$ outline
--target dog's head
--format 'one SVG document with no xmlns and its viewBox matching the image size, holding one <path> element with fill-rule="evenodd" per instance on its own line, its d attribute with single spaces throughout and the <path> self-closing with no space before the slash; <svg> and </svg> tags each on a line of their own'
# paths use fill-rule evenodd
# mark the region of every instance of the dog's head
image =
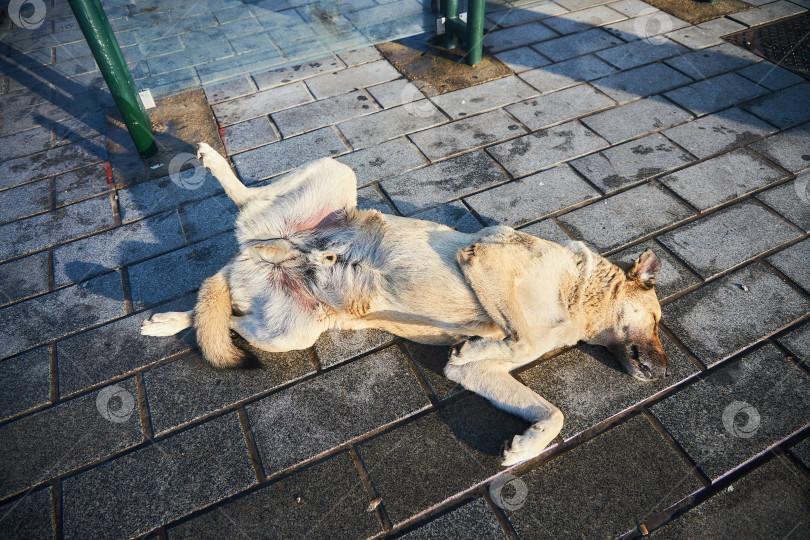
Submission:
<svg viewBox="0 0 810 540">
<path fill-rule="evenodd" d="M 626 278 L 620 286 L 612 312 L 612 324 L 600 334 L 598 342 L 609 350 L 629 374 L 638 380 L 647 381 L 656 380 L 668 375 L 668 362 L 658 335 L 658 324 L 661 317 L 661 308 L 654 289 L 654 284 L 662 265 L 660 260 L 651 249 L 647 249 L 632 264 L 622 265 Z"/>
</svg>

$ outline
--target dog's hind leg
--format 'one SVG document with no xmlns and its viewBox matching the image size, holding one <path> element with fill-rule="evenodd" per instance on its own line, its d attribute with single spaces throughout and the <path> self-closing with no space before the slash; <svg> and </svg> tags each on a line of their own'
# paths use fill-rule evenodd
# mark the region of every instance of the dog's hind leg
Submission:
<svg viewBox="0 0 810 540">
<path fill-rule="evenodd" d="M 197 146 L 197 158 L 202 162 L 204 167 L 218 180 L 223 187 L 226 193 L 237 205 L 241 207 L 253 196 L 251 188 L 246 187 L 239 179 L 232 170 L 227 160 L 206 143 L 199 143 Z"/>
<path fill-rule="evenodd" d="M 151 336 L 171 336 L 193 325 L 193 311 L 187 311 L 185 312 L 167 312 L 154 314 L 151 318 L 143 321 L 141 328 L 141 334 Z"/>
<path fill-rule="evenodd" d="M 481 361 L 461 365 L 447 364 L 444 371 L 447 377 L 461 384 L 467 389 L 482 395 L 499 408 L 523 418 L 533 424 L 522 434 L 516 435 L 509 446 L 504 450 L 502 466 L 508 466 L 530 459 L 540 454 L 559 433 L 563 424 L 563 414 L 558 408 L 512 377 L 508 371 L 516 366 L 512 363 Z"/>
</svg>

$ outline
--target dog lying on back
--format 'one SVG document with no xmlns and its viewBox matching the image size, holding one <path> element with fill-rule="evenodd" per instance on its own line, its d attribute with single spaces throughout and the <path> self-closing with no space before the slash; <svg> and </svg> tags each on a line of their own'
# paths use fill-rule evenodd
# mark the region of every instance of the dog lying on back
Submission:
<svg viewBox="0 0 810 540">
<path fill-rule="evenodd" d="M 328 158 L 311 163 L 262 188 L 246 188 L 232 171 L 227 161 L 204 143 L 198 146 L 198 157 L 240 209 L 235 228 L 240 251 L 222 270 L 202 283 L 194 311 L 156 314 L 142 324 L 142 335 L 167 336 L 193 325 L 203 356 L 216 367 L 238 367 L 245 356 L 231 341 L 232 329 L 256 347 L 276 353 L 311 347 L 324 330 L 378 328 L 422 344 L 453 345 L 444 374 L 498 406 L 533 423 L 525 433 L 515 436 L 504 452 L 503 466 L 534 458 L 558 435 L 564 420 L 559 409 L 509 375 L 510 371 L 553 350 L 583 341 L 607 347 L 631 376 L 646 381 L 665 376 L 668 363 L 657 334 L 661 311 L 653 286 L 662 263 L 649 248 L 631 264 L 622 269 L 575 241 L 565 247 L 499 225 L 469 235 L 436 223 L 357 209 L 356 178 L 350 168 Z"/>
</svg>

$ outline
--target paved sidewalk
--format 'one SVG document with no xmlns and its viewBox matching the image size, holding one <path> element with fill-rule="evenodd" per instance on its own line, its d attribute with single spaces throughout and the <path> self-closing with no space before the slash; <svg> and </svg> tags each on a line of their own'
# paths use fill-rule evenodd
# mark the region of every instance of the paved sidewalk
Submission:
<svg viewBox="0 0 810 540">
<path fill-rule="evenodd" d="M 95 79 L 3 71 L 0 132 L 0 537 L 209 538 L 238 537 L 583 538 L 651 535 L 656 538 L 807 538 L 810 505 L 810 82 L 723 42 L 718 35 L 805 10 L 806 2 L 777 1 L 695 27 L 635 0 L 563 0 L 526 6 L 490 18 L 487 44 L 516 75 L 427 99 L 371 47 L 204 87 L 233 165 L 247 183 L 268 182 L 301 163 L 330 154 L 356 169 L 362 207 L 438 221 L 469 232 L 499 222 L 554 241 L 582 240 L 603 254 L 627 261 L 651 246 L 665 263 L 657 287 L 663 306 L 662 337 L 673 375 L 650 385 L 631 379 L 598 347 L 579 346 L 528 366 L 516 376 L 562 409 L 566 419 L 560 439 L 538 459 L 505 472 L 498 464 L 499 446 L 527 425 L 442 377 L 447 349 L 412 344 L 382 332 L 327 332 L 311 350 L 265 356 L 261 370 L 214 371 L 199 359 L 191 332 L 168 338 L 142 338 L 139 325 L 154 312 L 191 308 L 200 282 L 221 267 L 237 249 L 231 232 L 235 208 L 211 177 L 195 190 L 168 177 L 116 186 L 108 179 L 104 110 L 110 99 Z M 49 33 L 19 38 L 48 41 Z"/>
</svg>

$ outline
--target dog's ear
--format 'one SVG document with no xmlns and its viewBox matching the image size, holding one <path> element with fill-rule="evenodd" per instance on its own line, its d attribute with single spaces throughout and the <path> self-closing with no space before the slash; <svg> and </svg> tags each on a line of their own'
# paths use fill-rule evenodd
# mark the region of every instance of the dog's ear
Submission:
<svg viewBox="0 0 810 540">
<path fill-rule="evenodd" d="M 628 277 L 637 281 L 643 286 L 647 288 L 652 288 L 659 273 L 662 267 L 662 263 L 658 256 L 649 247 L 634 261 L 632 269 L 628 272 Z"/>
<path fill-rule="evenodd" d="M 264 262 L 276 264 L 280 263 L 294 256 L 295 252 L 292 246 L 287 240 L 281 239 L 264 241 L 260 244 L 251 245 L 248 249 L 249 256 L 256 262 Z"/>
</svg>

